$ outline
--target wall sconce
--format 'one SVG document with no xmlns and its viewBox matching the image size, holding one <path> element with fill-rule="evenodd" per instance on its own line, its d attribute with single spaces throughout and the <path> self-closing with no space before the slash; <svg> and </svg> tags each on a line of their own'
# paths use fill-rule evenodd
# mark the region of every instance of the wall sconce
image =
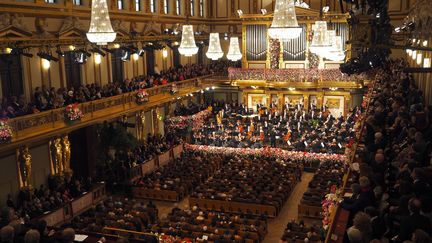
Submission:
<svg viewBox="0 0 432 243">
<path fill-rule="evenodd" d="M 11 54 L 12 50 L 13 49 L 8 47 L 6 48 L 5 49 L 5 53 L 7 54 Z"/>
<path fill-rule="evenodd" d="M 424 58 L 423 63 L 423 67 L 426 68 L 431 68 L 431 58 Z"/>
<path fill-rule="evenodd" d="M 50 67 L 50 61 L 45 59 L 41 59 L 42 61 L 42 68 L 46 70 L 48 70 Z"/>
<path fill-rule="evenodd" d="M 139 55 L 137 53 L 133 53 L 135 54 L 132 54 L 132 58 L 135 62 L 136 61 L 139 59 Z"/>
<path fill-rule="evenodd" d="M 423 58 L 422 53 L 418 53 L 417 56 L 417 60 L 416 61 L 417 65 L 421 65 L 422 63 Z"/>
<path fill-rule="evenodd" d="M 71 51 L 73 51 L 77 48 L 73 45 L 69 45 L 69 50 Z"/>
<path fill-rule="evenodd" d="M 424 40 L 422 44 L 423 44 L 424 47 L 427 47 L 428 43 L 428 40 Z"/>
<path fill-rule="evenodd" d="M 116 49 L 120 48 L 120 44 L 117 44 L 117 43 L 112 46 Z"/>
<path fill-rule="evenodd" d="M 95 64 L 99 65 L 101 63 L 102 59 L 101 55 L 97 53 L 95 53 L 94 56 L 94 60 Z"/>
<path fill-rule="evenodd" d="M 162 55 L 164 59 L 168 57 L 168 53 L 167 49 L 163 49 L 162 54 Z"/>
</svg>

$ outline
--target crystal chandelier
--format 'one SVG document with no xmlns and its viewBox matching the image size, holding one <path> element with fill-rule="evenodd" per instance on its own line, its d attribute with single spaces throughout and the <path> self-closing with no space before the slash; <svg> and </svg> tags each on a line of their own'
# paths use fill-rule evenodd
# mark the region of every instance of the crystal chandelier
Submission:
<svg viewBox="0 0 432 243">
<path fill-rule="evenodd" d="M 327 22 L 325 21 L 316 21 L 314 25 L 312 25 L 313 35 L 311 44 L 310 49 L 311 52 L 321 56 L 323 56 L 326 52 L 331 46 L 331 45 L 328 39 L 327 28 Z"/>
<path fill-rule="evenodd" d="M 178 49 L 180 54 L 189 57 L 197 53 L 198 52 L 198 48 L 195 43 L 194 34 L 192 25 L 183 25 L 182 32 L 182 37 L 180 46 Z"/>
<path fill-rule="evenodd" d="M 220 42 L 219 33 L 211 33 L 210 32 L 208 52 L 207 50 L 206 55 L 209 59 L 216 60 L 222 57 L 223 57 L 224 54 L 221 48 Z"/>
<path fill-rule="evenodd" d="M 274 39 L 278 39 L 281 41 L 295 39 L 299 37 L 302 31 L 302 29 L 298 24 L 295 11 L 294 0 L 276 0 L 274 14 L 272 23 L 268 31 L 269 36 Z"/>
<path fill-rule="evenodd" d="M 240 60 L 242 58 L 242 54 L 240 50 L 239 42 L 238 37 L 231 37 L 230 39 L 230 43 L 229 50 L 226 56 L 229 60 L 234 61 Z"/>
<path fill-rule="evenodd" d="M 86 35 L 89 41 L 93 43 L 97 43 L 97 45 L 105 45 L 110 42 L 114 41 L 116 37 L 116 32 L 114 32 L 111 23 L 109 16 L 107 4 L 106 0 L 92 0 L 92 4 L 91 21 L 89 30 Z"/>
</svg>

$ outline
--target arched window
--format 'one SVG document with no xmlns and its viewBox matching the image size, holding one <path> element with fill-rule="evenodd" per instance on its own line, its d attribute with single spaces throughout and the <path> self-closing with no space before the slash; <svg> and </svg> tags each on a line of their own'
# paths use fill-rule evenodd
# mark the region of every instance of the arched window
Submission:
<svg viewBox="0 0 432 243">
<path fill-rule="evenodd" d="M 167 14 L 169 13 L 169 5 L 168 0 L 164 0 L 163 5 L 164 9 L 164 13 Z"/>
<path fill-rule="evenodd" d="M 202 17 L 204 16 L 204 0 L 199 0 L 199 16 Z"/>
<path fill-rule="evenodd" d="M 155 13 L 156 11 L 156 5 L 155 0 L 149 0 L 150 2 L 150 11 L 151 13 Z"/>
<path fill-rule="evenodd" d="M 195 10 L 195 1 L 194 0 L 190 0 L 190 16 L 194 16 Z"/>
<path fill-rule="evenodd" d="M 117 0 L 117 6 L 119 10 L 123 10 L 124 9 L 123 0 Z"/>
<path fill-rule="evenodd" d="M 135 0 L 135 10 L 137 11 L 141 11 L 141 0 Z"/>
<path fill-rule="evenodd" d="M 181 14 L 181 0 L 176 0 L 176 14 L 179 15 Z"/>
</svg>

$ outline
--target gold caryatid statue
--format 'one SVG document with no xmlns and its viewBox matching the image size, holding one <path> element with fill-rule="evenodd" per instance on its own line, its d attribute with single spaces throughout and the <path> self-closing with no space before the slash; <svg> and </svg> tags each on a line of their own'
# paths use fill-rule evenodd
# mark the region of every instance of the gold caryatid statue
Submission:
<svg viewBox="0 0 432 243">
<path fill-rule="evenodd" d="M 17 150 L 17 162 L 19 173 L 18 172 L 19 176 L 20 187 L 23 188 L 31 189 L 32 187 L 31 183 L 32 173 L 32 157 L 27 146 L 25 146 L 18 149 Z"/>
<path fill-rule="evenodd" d="M 70 142 L 68 138 L 68 135 L 65 135 L 62 139 L 63 155 L 62 159 L 63 165 L 63 171 L 66 172 L 71 172 L 70 162 L 71 152 Z"/>
<path fill-rule="evenodd" d="M 137 127 L 136 131 L 137 133 L 137 137 L 139 141 L 144 141 L 146 136 L 145 131 L 144 133 L 145 117 L 145 112 L 143 111 L 136 113 L 136 119 Z"/>
<path fill-rule="evenodd" d="M 50 149 L 51 167 L 51 173 L 54 175 L 58 175 L 62 173 L 64 169 L 63 166 L 63 148 L 62 141 L 60 138 L 56 138 L 52 140 L 51 140 L 49 145 Z"/>
</svg>

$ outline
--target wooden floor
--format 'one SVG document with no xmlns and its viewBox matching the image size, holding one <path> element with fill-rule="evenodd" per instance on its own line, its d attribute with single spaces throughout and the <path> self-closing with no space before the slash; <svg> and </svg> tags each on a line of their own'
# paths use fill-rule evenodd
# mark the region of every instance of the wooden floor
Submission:
<svg viewBox="0 0 432 243">
<path fill-rule="evenodd" d="M 302 175 L 301 182 L 298 183 L 294 189 L 279 215 L 274 219 L 270 219 L 268 223 L 268 233 L 265 238 L 263 243 L 277 243 L 282 235 L 285 228 L 288 222 L 293 219 L 298 220 L 297 217 L 298 205 L 305 191 L 307 190 L 308 184 L 311 180 L 313 176 L 313 173 L 308 173 L 304 172 Z M 167 216 L 174 206 L 174 203 L 168 202 L 154 201 L 159 210 L 159 217 L 163 218 Z M 181 209 L 185 209 L 189 207 L 188 198 L 186 198 L 177 204 Z M 306 224 L 311 224 L 316 222 L 307 221 Z"/>
</svg>

